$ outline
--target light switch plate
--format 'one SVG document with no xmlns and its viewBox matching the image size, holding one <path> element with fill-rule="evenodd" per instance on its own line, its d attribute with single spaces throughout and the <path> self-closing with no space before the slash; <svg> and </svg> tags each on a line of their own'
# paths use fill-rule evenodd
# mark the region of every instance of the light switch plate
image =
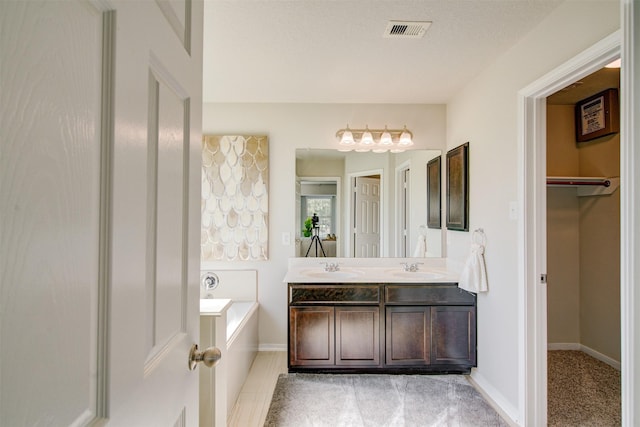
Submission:
<svg viewBox="0 0 640 427">
<path fill-rule="evenodd" d="M 291 236 L 290 232 L 283 232 L 281 236 L 282 242 L 283 245 L 287 246 L 291 244 Z"/>
<path fill-rule="evenodd" d="M 509 203 L 509 219 L 514 221 L 518 219 L 518 205 L 516 201 L 512 201 L 510 202 Z"/>
</svg>

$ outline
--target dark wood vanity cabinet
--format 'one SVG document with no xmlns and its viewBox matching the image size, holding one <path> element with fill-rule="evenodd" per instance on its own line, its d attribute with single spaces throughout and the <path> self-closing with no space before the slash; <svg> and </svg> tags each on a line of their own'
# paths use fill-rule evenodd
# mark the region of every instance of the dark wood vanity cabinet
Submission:
<svg viewBox="0 0 640 427">
<path fill-rule="evenodd" d="M 324 368 L 333 366 L 346 368 L 359 367 L 380 367 L 380 285 L 325 285 L 290 285 L 289 324 L 289 367 Z"/>
<path fill-rule="evenodd" d="M 425 306 L 415 306 L 407 307 L 386 307 L 385 354 L 385 363 L 389 366 L 428 366 L 431 362 L 431 307 Z"/>
<path fill-rule="evenodd" d="M 334 337 L 335 325 L 334 307 L 320 306 L 316 307 L 291 307 L 289 314 L 290 318 L 289 323 L 290 336 L 289 343 L 289 360 L 291 366 L 331 366 L 335 364 L 335 341 Z"/>
<path fill-rule="evenodd" d="M 385 288 L 386 334 L 386 365 L 391 366 L 407 365 L 414 366 L 427 366 L 445 370 L 463 368 L 469 369 L 476 365 L 476 296 L 459 288 L 454 284 L 418 284 L 414 285 L 388 284 Z"/>
<path fill-rule="evenodd" d="M 432 307 L 431 316 L 432 346 L 431 361 L 433 365 L 461 365 L 476 366 L 476 335 L 475 306 L 438 306 Z"/>
<path fill-rule="evenodd" d="M 335 341 L 336 365 L 345 367 L 364 366 L 374 367 L 380 365 L 380 311 L 378 306 L 353 306 L 349 307 L 335 307 Z"/>
<path fill-rule="evenodd" d="M 458 288 L 456 284 L 306 284 L 289 284 L 289 371 L 294 372 L 314 371 L 349 372 L 469 372 L 472 366 L 476 366 L 476 296 Z"/>
</svg>

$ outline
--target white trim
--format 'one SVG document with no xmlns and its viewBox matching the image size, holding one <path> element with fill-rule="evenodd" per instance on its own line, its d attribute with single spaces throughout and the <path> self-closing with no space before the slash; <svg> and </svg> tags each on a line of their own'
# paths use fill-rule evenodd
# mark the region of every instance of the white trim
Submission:
<svg viewBox="0 0 640 427">
<path fill-rule="evenodd" d="M 259 353 L 260 352 L 270 352 L 272 351 L 285 352 L 289 351 L 286 344 L 260 344 L 258 348 Z"/>
<path fill-rule="evenodd" d="M 581 351 L 581 350 L 582 345 L 579 343 L 548 343 L 547 346 L 547 350 L 553 351 L 554 350 L 560 350 Z"/>
<path fill-rule="evenodd" d="M 637 340 L 640 302 L 634 286 L 640 279 L 640 268 L 637 261 L 640 254 L 639 218 L 640 206 L 637 187 L 640 173 L 637 168 L 640 164 L 640 151 L 637 147 L 640 124 L 637 120 L 637 112 L 635 105 L 640 94 L 640 89 L 636 84 L 640 68 L 640 56 L 637 55 L 635 43 L 640 41 L 640 30 L 633 25 L 636 19 L 640 20 L 640 8 L 635 0 L 622 0 L 621 5 L 622 46 L 621 51 L 622 62 L 621 71 L 620 145 L 621 171 L 620 176 L 623 183 L 620 189 L 621 209 L 621 236 L 626 236 L 621 241 L 621 287 L 620 291 L 621 303 L 621 358 L 622 426 L 637 425 L 640 415 L 636 416 L 636 408 L 640 407 L 640 397 L 635 391 L 640 382 L 636 361 L 639 342 Z"/>
<path fill-rule="evenodd" d="M 411 194 L 407 191 L 403 193 L 406 195 L 405 204 L 402 204 L 403 198 L 402 199 L 404 179 L 402 175 L 406 170 L 410 170 L 411 162 L 408 160 L 395 167 L 395 181 L 396 179 L 394 207 L 395 205 L 395 226 L 394 228 L 395 232 L 394 247 L 396 257 L 403 256 L 401 252 L 402 252 L 401 238 L 403 229 L 402 226 L 401 215 L 406 215 L 407 206 L 410 206 Z M 409 244 L 405 244 L 406 254 L 405 252 L 404 257 L 409 257 L 411 256 Z M 407 190 L 409 190 L 410 183 L 406 182 Z"/>
<path fill-rule="evenodd" d="M 467 378 L 474 387 L 501 416 L 511 425 L 519 425 L 518 420 L 518 409 L 512 405 L 508 399 L 507 399 L 483 376 L 474 369 L 471 374 Z"/>
<path fill-rule="evenodd" d="M 621 369 L 621 363 L 618 361 L 595 350 L 583 345 L 580 345 L 580 350 L 596 359 L 601 361 L 620 371 Z"/>
<path fill-rule="evenodd" d="M 573 82 L 592 73 L 620 55 L 621 32 L 617 31 L 518 92 L 518 201 L 521 214 L 518 225 L 518 244 L 519 258 L 518 273 L 519 293 L 519 394 L 518 402 L 522 425 L 547 425 L 546 306 L 546 284 L 541 284 L 538 277 L 546 272 L 546 97 Z M 628 283 L 623 282 L 620 287 L 629 287 Z"/>
<path fill-rule="evenodd" d="M 117 25 L 115 10 L 104 9 L 102 13 L 102 61 L 101 114 L 100 195 L 99 278 L 98 300 L 96 374 L 97 386 L 96 395 L 91 397 L 96 401 L 95 423 L 98 419 L 107 419 L 110 402 L 109 390 L 110 318 L 111 264 L 111 254 L 112 250 L 111 241 L 112 231 L 113 191 L 112 185 L 113 179 L 115 111 L 115 49 Z M 102 6 L 107 7 L 106 2 L 101 2 Z"/>
</svg>

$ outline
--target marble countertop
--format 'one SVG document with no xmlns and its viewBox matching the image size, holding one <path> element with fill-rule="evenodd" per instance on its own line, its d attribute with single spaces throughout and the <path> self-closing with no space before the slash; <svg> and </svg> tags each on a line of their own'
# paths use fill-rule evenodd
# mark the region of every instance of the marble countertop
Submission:
<svg viewBox="0 0 640 427">
<path fill-rule="evenodd" d="M 461 265 L 445 258 L 311 258 L 290 258 L 287 273 L 283 281 L 285 283 L 446 283 L 457 282 L 460 275 Z M 405 271 L 403 263 L 416 264 L 418 271 Z M 326 263 L 338 264 L 338 271 L 325 271 Z"/>
</svg>

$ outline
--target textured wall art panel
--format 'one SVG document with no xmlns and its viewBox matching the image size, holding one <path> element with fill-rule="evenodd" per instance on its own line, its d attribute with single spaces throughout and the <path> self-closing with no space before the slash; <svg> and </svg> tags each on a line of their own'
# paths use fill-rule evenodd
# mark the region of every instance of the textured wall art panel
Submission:
<svg viewBox="0 0 640 427">
<path fill-rule="evenodd" d="M 268 259 L 268 140 L 266 136 L 218 136 L 204 135 L 203 139 L 202 188 L 202 206 L 201 253 L 202 261 L 264 260 Z"/>
</svg>

